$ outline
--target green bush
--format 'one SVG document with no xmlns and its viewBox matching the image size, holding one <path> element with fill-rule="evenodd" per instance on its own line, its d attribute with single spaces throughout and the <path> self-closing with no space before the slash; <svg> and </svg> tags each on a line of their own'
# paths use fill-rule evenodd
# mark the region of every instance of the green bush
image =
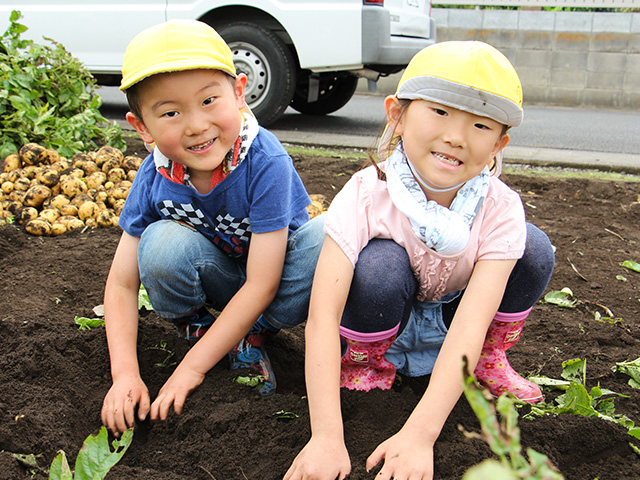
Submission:
<svg viewBox="0 0 640 480">
<path fill-rule="evenodd" d="M 94 150 L 100 145 L 106 144 L 124 150 L 126 145 L 122 138 L 122 130 L 115 122 L 109 123 L 98 110 L 102 102 L 95 90 L 95 80 L 85 66 L 59 43 L 47 38 L 51 45 L 43 45 L 19 37 L 29 28 L 17 22 L 22 16 L 20 12 L 12 11 L 10 18 L 10 26 L 0 38 L 0 159 L 17 152 L 22 145 L 31 141 L 56 150 L 63 156 L 71 157 L 77 152 Z"/>
</svg>

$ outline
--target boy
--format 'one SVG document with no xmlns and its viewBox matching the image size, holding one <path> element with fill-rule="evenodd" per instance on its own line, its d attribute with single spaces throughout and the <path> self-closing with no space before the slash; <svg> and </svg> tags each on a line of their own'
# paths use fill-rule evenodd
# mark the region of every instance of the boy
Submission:
<svg viewBox="0 0 640 480">
<path fill-rule="evenodd" d="M 142 164 L 121 215 L 122 237 L 115 253 L 105 289 L 105 315 L 113 384 L 105 397 L 101 414 L 103 423 L 116 435 L 134 426 L 136 406 L 138 419 L 166 419 L 171 406 L 179 414 L 189 393 L 201 384 L 207 372 L 229 352 L 232 368 L 251 367 L 266 378 L 260 394 L 273 394 L 276 382 L 262 346 L 265 335 L 305 321 L 314 268 L 324 236 L 321 219 L 310 222 L 306 207 L 311 201 L 286 151 L 274 136 L 260 127 L 246 106 L 244 96 L 246 75 L 236 74 L 231 51 L 218 34 L 205 23 L 189 20 L 175 20 L 146 29 L 133 39 L 125 53 L 121 88 L 127 95 L 130 111 L 125 118 L 147 144 L 155 146 L 152 153 Z M 138 318 L 137 293 L 142 280 L 157 315 L 172 320 L 182 337 L 198 340 L 175 370 L 151 405 L 148 390 L 140 375 L 136 352 Z M 204 305 L 221 311 L 216 321 Z"/>
</svg>

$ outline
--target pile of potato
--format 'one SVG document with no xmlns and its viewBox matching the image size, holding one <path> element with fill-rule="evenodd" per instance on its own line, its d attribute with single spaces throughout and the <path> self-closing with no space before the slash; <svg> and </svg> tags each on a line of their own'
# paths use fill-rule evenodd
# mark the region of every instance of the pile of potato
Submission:
<svg viewBox="0 0 640 480">
<path fill-rule="evenodd" d="M 60 156 L 57 151 L 34 143 L 28 143 L 21 148 L 19 153 L 10 155 L 4 159 L 4 172 L 0 174 L 0 226 L 13 216 L 15 222 L 22 224 L 27 232 L 34 235 L 59 235 L 71 230 L 87 227 L 104 227 L 117 225 L 119 216 L 142 160 L 136 156 L 125 156 L 116 148 L 105 146 L 95 152 L 75 154 L 71 160 Z"/>
</svg>

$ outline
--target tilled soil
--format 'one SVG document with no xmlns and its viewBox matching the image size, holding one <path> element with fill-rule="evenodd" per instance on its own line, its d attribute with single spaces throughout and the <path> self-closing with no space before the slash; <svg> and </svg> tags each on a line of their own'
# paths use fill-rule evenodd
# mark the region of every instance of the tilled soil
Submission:
<svg viewBox="0 0 640 480">
<path fill-rule="evenodd" d="M 46 470 L 59 449 L 66 452 L 72 465 L 83 440 L 100 427 L 100 406 L 111 382 L 104 329 L 78 330 L 74 316 L 95 316 L 92 309 L 102 302 L 105 280 L 120 233 L 118 228 L 78 230 L 56 237 L 41 238 L 27 235 L 20 226 L 0 226 L 0 461 L 0 479 L 47 479 Z M 546 231 L 556 248 L 556 268 L 548 290 L 569 287 L 580 302 L 573 310 L 542 303 L 535 307 L 526 325 L 521 342 L 510 350 L 509 359 L 518 372 L 560 378 L 563 361 L 578 358 L 587 359 L 587 387 L 600 386 L 625 395 L 615 399 L 615 411 L 640 422 L 640 392 L 627 385 L 628 377 L 610 369 L 615 363 L 640 357 L 640 275 L 619 265 L 626 260 L 640 261 L 640 183 L 555 178 L 511 174 L 503 179 L 523 196 L 528 220 Z M 106 478 L 131 479 L 273 480 L 282 478 L 290 463 L 310 437 L 305 389 L 303 327 L 299 327 L 273 337 L 269 349 L 278 380 L 278 394 L 265 399 L 234 381 L 225 359 L 210 371 L 202 385 L 189 397 L 183 414 L 155 424 L 144 422 L 136 426 L 132 446 Z M 600 419 L 567 414 L 520 421 L 522 444 L 547 455 L 568 480 L 640 479 L 640 459 L 629 444 L 640 445 L 621 425 Z M 380 442 L 397 432 L 418 401 L 428 381 L 427 377 L 416 379 L 402 378 L 391 391 L 341 392 L 346 440 L 351 456 L 353 480 L 375 478 L 364 470 L 365 460 Z M 484 441 L 466 438 L 458 427 L 479 432 L 479 423 L 464 398 L 457 403 L 435 447 L 436 479 L 459 479 L 468 468 L 493 455 Z M 175 353 L 171 360 L 180 361 L 190 345 L 176 336 L 172 325 L 159 319 L 153 312 L 142 311 L 139 338 L 140 369 L 153 397 L 175 367 L 158 367 L 169 355 L 160 346 Z M 324 193 L 330 200 L 360 164 L 343 158 L 294 158 L 309 193 Z M 11 454 L 37 454 L 38 467 L 27 469 Z M 596 320 L 595 311 L 607 316 L 606 308 L 621 322 L 613 324 Z M 282 421 L 275 413 L 279 411 L 294 412 L 299 417 Z M 545 390 L 547 403 L 561 392 Z"/>
</svg>

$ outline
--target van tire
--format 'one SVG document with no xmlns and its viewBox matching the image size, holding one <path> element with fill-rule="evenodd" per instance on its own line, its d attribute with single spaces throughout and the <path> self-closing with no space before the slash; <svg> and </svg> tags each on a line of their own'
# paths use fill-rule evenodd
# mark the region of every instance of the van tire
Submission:
<svg viewBox="0 0 640 480">
<path fill-rule="evenodd" d="M 335 72 L 320 74 L 319 95 L 317 101 L 308 102 L 309 82 L 309 78 L 311 74 L 309 71 L 303 73 L 299 76 L 298 83 L 291 105 L 292 108 L 301 113 L 315 115 L 323 115 L 337 111 L 345 105 L 353 96 L 357 87 L 358 77 L 352 74 L 344 72 Z"/>
<path fill-rule="evenodd" d="M 296 80 L 296 65 L 290 50 L 276 34 L 260 25 L 249 22 L 236 22 L 214 27 L 229 46 L 233 54 L 237 72 L 246 74 L 248 78 L 245 94 L 246 102 L 262 126 L 268 126 L 280 118 L 290 103 L 295 90 Z"/>
</svg>

